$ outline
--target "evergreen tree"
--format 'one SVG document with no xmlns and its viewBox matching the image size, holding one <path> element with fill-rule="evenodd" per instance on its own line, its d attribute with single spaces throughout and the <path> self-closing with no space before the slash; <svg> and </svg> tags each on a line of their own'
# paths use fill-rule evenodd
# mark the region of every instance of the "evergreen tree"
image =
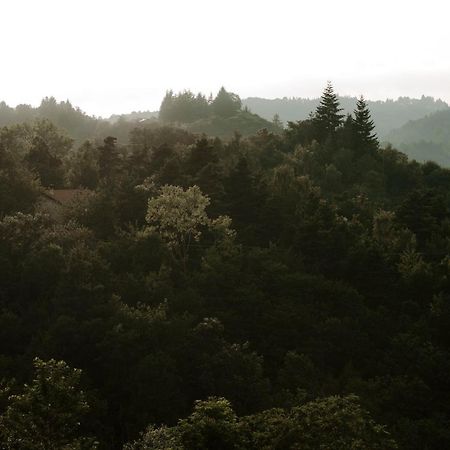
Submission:
<svg viewBox="0 0 450 450">
<path fill-rule="evenodd" d="M 376 133 L 373 133 L 375 126 L 366 102 L 362 95 L 357 102 L 356 109 L 354 110 L 353 129 L 355 134 L 356 142 L 360 145 L 373 149 L 377 149 L 379 145 L 378 139 Z"/>
<path fill-rule="evenodd" d="M 277 131 L 283 131 L 284 127 L 284 125 L 280 118 L 279 114 L 277 112 L 273 117 L 272 122 L 275 127 Z"/>
<path fill-rule="evenodd" d="M 159 113 L 159 119 L 163 122 L 170 122 L 173 120 L 172 115 L 173 117 L 173 112 L 174 94 L 172 90 L 168 90 L 170 91 L 167 91 L 165 97 L 164 97 L 160 106 Z"/>
<path fill-rule="evenodd" d="M 64 183 L 64 172 L 62 160 L 51 152 L 47 143 L 41 137 L 37 136 L 33 139 L 33 143 L 29 152 L 25 157 L 25 161 L 32 172 L 36 173 L 39 177 L 42 185 L 46 187 L 61 188 Z"/>
<path fill-rule="evenodd" d="M 340 114 L 341 110 L 338 98 L 333 89 L 331 82 L 328 82 L 327 86 L 322 94 L 319 105 L 316 110 L 313 120 L 318 132 L 318 136 L 320 140 L 326 140 L 343 122 L 344 114 Z"/>
<path fill-rule="evenodd" d="M 104 139 L 104 145 L 98 148 L 99 153 L 98 160 L 99 171 L 100 177 L 109 181 L 113 178 L 116 173 L 118 169 L 119 163 L 119 154 L 116 146 L 117 138 L 109 136 Z"/>
<path fill-rule="evenodd" d="M 66 160 L 66 164 L 69 168 L 67 177 L 71 186 L 75 188 L 83 187 L 90 189 L 95 189 L 98 183 L 99 174 L 98 159 L 98 151 L 90 141 L 86 141 L 76 150 L 71 152 Z"/>
<path fill-rule="evenodd" d="M 222 86 L 212 104 L 213 112 L 220 117 L 230 117 L 236 114 L 241 108 L 242 104 L 239 96 L 233 93 L 226 91 Z"/>
</svg>

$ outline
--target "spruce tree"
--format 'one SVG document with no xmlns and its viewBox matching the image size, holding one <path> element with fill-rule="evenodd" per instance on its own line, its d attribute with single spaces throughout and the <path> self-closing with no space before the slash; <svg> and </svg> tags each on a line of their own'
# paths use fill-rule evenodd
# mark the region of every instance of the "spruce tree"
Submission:
<svg viewBox="0 0 450 450">
<path fill-rule="evenodd" d="M 344 114 L 340 114 L 341 110 L 337 95 L 334 92 L 331 82 L 328 82 L 326 87 L 321 97 L 320 101 L 313 118 L 313 122 L 317 129 L 319 136 L 318 136 L 320 140 L 326 140 L 343 122 Z"/>
<path fill-rule="evenodd" d="M 159 119 L 163 122 L 172 122 L 173 120 L 173 116 L 174 94 L 172 90 L 170 90 L 166 92 L 165 97 L 164 97 L 160 106 L 159 113 Z"/>
<path fill-rule="evenodd" d="M 109 136 L 104 139 L 104 144 L 98 148 L 99 155 L 98 158 L 99 173 L 100 177 L 107 181 L 111 181 L 114 177 L 118 170 L 120 159 L 118 150 L 116 146 L 117 138 Z"/>
<path fill-rule="evenodd" d="M 242 104 L 240 99 L 238 95 L 231 92 L 227 92 L 222 86 L 212 103 L 212 108 L 215 115 L 226 118 L 236 115 L 241 108 Z"/>
<path fill-rule="evenodd" d="M 378 149 L 379 143 L 376 133 L 373 133 L 375 126 L 366 102 L 362 95 L 357 102 L 356 108 L 354 111 L 353 128 L 357 144 L 365 148 L 377 150 Z"/>
</svg>

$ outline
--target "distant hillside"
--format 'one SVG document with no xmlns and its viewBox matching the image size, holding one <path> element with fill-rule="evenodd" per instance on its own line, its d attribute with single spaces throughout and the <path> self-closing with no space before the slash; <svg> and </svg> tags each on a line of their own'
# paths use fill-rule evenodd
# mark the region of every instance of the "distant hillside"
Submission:
<svg viewBox="0 0 450 450">
<path fill-rule="evenodd" d="M 102 140 L 109 135 L 116 137 L 120 144 L 127 144 L 130 131 L 137 126 L 145 126 L 156 123 L 171 124 L 195 133 L 204 133 L 210 136 L 225 138 L 233 136 L 236 130 L 244 137 L 253 134 L 264 127 L 271 131 L 282 131 L 276 125 L 242 107 L 239 97 L 234 94 L 230 94 L 223 90 L 214 103 L 209 104 L 203 96 L 191 98 L 190 93 L 186 91 L 178 95 L 173 95 L 169 103 L 166 97 L 166 103 L 161 106 L 162 115 L 157 111 L 139 111 L 126 114 L 116 114 L 106 119 L 88 115 L 79 108 L 72 105 L 68 100 L 59 102 L 53 97 L 45 97 L 39 106 L 21 105 L 10 107 L 4 102 L 0 102 L 0 127 L 26 123 L 30 124 L 38 120 L 49 120 L 75 141 L 75 145 L 79 145 L 86 140 Z"/>
<path fill-rule="evenodd" d="M 215 97 L 207 99 L 205 95 L 200 92 L 196 94 L 188 90 L 177 93 L 169 90 L 162 101 L 159 113 L 159 120 L 164 124 L 180 126 L 193 133 L 204 133 L 210 136 L 225 138 L 233 136 L 236 131 L 245 136 L 251 135 L 264 128 L 270 131 L 281 132 L 282 128 L 276 124 L 265 119 L 243 107 L 241 99 L 236 93 L 227 92 L 223 86 Z"/>
<path fill-rule="evenodd" d="M 215 116 L 209 118 L 201 119 L 185 126 L 187 130 L 194 133 L 205 133 L 206 135 L 224 138 L 233 136 L 235 131 L 239 132 L 241 135 L 246 136 L 252 135 L 265 128 L 273 132 L 280 131 L 274 124 L 257 115 L 244 110 L 238 112 L 234 115 L 226 118 Z"/>
<path fill-rule="evenodd" d="M 36 107 L 24 104 L 13 107 L 8 106 L 5 102 L 0 102 L 0 127 L 26 123 L 32 123 L 37 120 L 47 119 L 59 128 L 66 131 L 67 135 L 73 139 L 77 145 L 88 139 L 102 139 L 109 135 L 115 136 L 120 143 L 127 143 L 129 132 L 135 127 L 141 117 L 144 119 L 148 119 L 152 113 L 133 113 L 123 116 L 117 115 L 112 117 L 108 120 L 98 117 L 88 115 L 79 108 L 72 105 L 68 100 L 59 102 L 53 97 L 47 97 L 42 100 L 40 105 Z"/>
<path fill-rule="evenodd" d="M 396 146 L 411 157 L 420 161 L 433 160 L 444 166 L 450 167 L 450 109 L 439 111 L 417 120 L 410 121 L 401 127 L 392 131 L 385 136 L 385 140 Z"/>
<path fill-rule="evenodd" d="M 383 138 L 392 130 L 400 127 L 409 121 L 421 118 L 431 113 L 441 110 L 447 110 L 449 105 L 441 100 L 435 100 L 434 98 L 422 96 L 420 99 L 414 99 L 407 97 L 401 97 L 394 101 L 389 99 L 385 101 L 367 101 L 369 107 L 376 125 L 376 130 L 379 136 Z M 270 121 L 276 113 L 279 115 L 281 121 L 285 122 L 290 121 L 296 121 L 306 119 L 310 113 L 315 110 L 319 102 L 319 98 L 312 99 L 296 98 L 268 99 L 253 97 L 242 100 L 242 104 L 247 107 L 253 112 Z M 353 97 L 344 96 L 339 98 L 341 105 L 346 113 L 351 113 L 355 107 L 357 99 Z"/>
<path fill-rule="evenodd" d="M 134 111 L 127 114 L 115 114 L 110 116 L 108 120 L 112 123 L 114 123 L 120 120 L 132 121 L 133 122 L 146 120 L 151 119 L 157 119 L 159 112 L 157 111 Z"/>
</svg>

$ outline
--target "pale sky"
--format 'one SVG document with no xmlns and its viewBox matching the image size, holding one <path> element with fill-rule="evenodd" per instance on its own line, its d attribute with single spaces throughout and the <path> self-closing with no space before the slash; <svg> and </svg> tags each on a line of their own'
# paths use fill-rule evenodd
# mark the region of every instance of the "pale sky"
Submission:
<svg viewBox="0 0 450 450">
<path fill-rule="evenodd" d="M 318 97 L 328 79 L 332 81 L 337 92 L 342 95 L 364 94 L 369 99 L 395 98 L 401 95 L 417 97 L 426 94 L 450 101 L 450 2 L 446 0 L 306 0 L 163 0 L 0 0 L 0 43 L 1 48 L 0 99 L 13 106 L 22 103 L 37 105 L 44 96 L 54 96 L 59 100 L 68 99 L 87 113 L 104 116 L 136 110 L 157 110 L 166 89 L 217 92 L 222 85 L 244 98 L 250 96 L 273 97 Z"/>
</svg>

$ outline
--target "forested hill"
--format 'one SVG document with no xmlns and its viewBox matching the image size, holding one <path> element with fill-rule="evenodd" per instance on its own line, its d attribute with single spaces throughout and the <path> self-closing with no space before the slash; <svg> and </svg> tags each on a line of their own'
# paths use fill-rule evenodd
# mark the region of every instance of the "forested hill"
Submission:
<svg viewBox="0 0 450 450">
<path fill-rule="evenodd" d="M 0 102 L 0 127 L 27 124 L 31 126 L 37 121 L 48 120 L 54 125 L 65 132 L 69 137 L 73 139 L 79 144 L 88 139 L 102 139 L 104 136 L 113 134 L 121 142 L 127 141 L 129 133 L 135 126 L 134 121 L 127 121 L 118 117 L 114 117 L 110 120 L 108 120 L 86 114 L 79 108 L 72 105 L 69 100 L 59 102 L 53 97 L 45 97 L 37 108 L 26 104 L 18 105 L 14 108 L 9 106 L 4 102 Z"/>
<path fill-rule="evenodd" d="M 195 94 L 188 90 L 174 94 L 172 90 L 167 92 L 161 104 L 159 115 L 159 120 L 163 123 L 181 126 L 189 131 L 224 138 L 230 138 L 237 132 L 244 136 L 252 135 L 262 129 L 274 132 L 282 132 L 281 123 L 269 121 L 252 112 L 242 105 L 242 101 L 238 95 L 227 91 L 222 87 L 214 98 L 211 96 L 207 99 L 205 95 L 201 93 Z"/>
<path fill-rule="evenodd" d="M 376 131 L 382 139 L 388 132 L 403 125 L 408 121 L 418 119 L 439 110 L 448 109 L 448 104 L 440 100 L 435 100 L 434 98 L 422 96 L 419 100 L 407 97 L 401 97 L 396 100 L 374 101 L 366 101 L 369 107 L 376 125 Z M 268 120 L 272 120 L 275 114 L 279 115 L 280 120 L 284 122 L 303 120 L 307 118 L 311 112 L 315 110 L 319 103 L 319 98 L 310 99 L 298 98 L 267 99 L 254 97 L 250 97 L 242 100 L 243 105 L 246 106 L 253 112 Z M 346 96 L 338 98 L 345 113 L 350 113 L 357 99 L 353 97 Z"/>
<path fill-rule="evenodd" d="M 79 145 L 86 140 L 95 140 L 108 135 L 116 137 L 120 143 L 124 144 L 128 142 L 129 134 L 134 127 L 145 125 L 160 123 L 164 125 L 174 125 L 194 133 L 204 134 L 215 137 L 230 138 L 237 132 L 243 136 L 251 135 L 264 128 L 270 131 L 281 131 L 281 124 L 273 123 L 251 112 L 247 108 L 243 107 L 239 96 L 222 88 L 215 98 L 208 99 L 201 93 L 195 95 L 190 91 L 186 90 L 177 94 L 169 91 L 164 98 L 159 112 L 142 111 L 119 115 L 112 115 L 108 120 L 88 115 L 67 101 L 58 102 L 54 97 L 45 97 L 37 108 L 29 105 L 19 105 L 14 108 L 10 107 L 4 102 L 0 102 L 0 127 L 27 123 L 31 125 L 36 121 L 43 120 L 48 120 L 61 129 Z"/>
<path fill-rule="evenodd" d="M 0 129 L 0 449 L 199 450 L 319 449 L 340 450 L 439 450 L 450 449 L 450 171 L 434 163 L 411 162 L 404 154 L 379 144 L 367 104 L 362 97 L 353 105 L 351 118 L 344 115 L 331 85 L 327 86 L 311 119 L 291 124 L 276 134 L 265 129 L 245 138 L 237 134 L 227 140 L 194 134 L 174 126 L 151 123 L 133 129 L 126 146 L 107 134 L 102 142 L 77 145 L 48 120 Z M 235 95 L 224 94 L 212 111 L 197 112 L 204 99 L 192 103 L 190 113 L 234 117 L 242 110 Z"/>
<path fill-rule="evenodd" d="M 386 135 L 385 140 L 392 143 L 411 157 L 420 161 L 433 160 L 446 167 L 450 167 L 450 110 L 439 111 L 417 120 L 411 121 L 399 128 L 392 131 Z"/>
</svg>

